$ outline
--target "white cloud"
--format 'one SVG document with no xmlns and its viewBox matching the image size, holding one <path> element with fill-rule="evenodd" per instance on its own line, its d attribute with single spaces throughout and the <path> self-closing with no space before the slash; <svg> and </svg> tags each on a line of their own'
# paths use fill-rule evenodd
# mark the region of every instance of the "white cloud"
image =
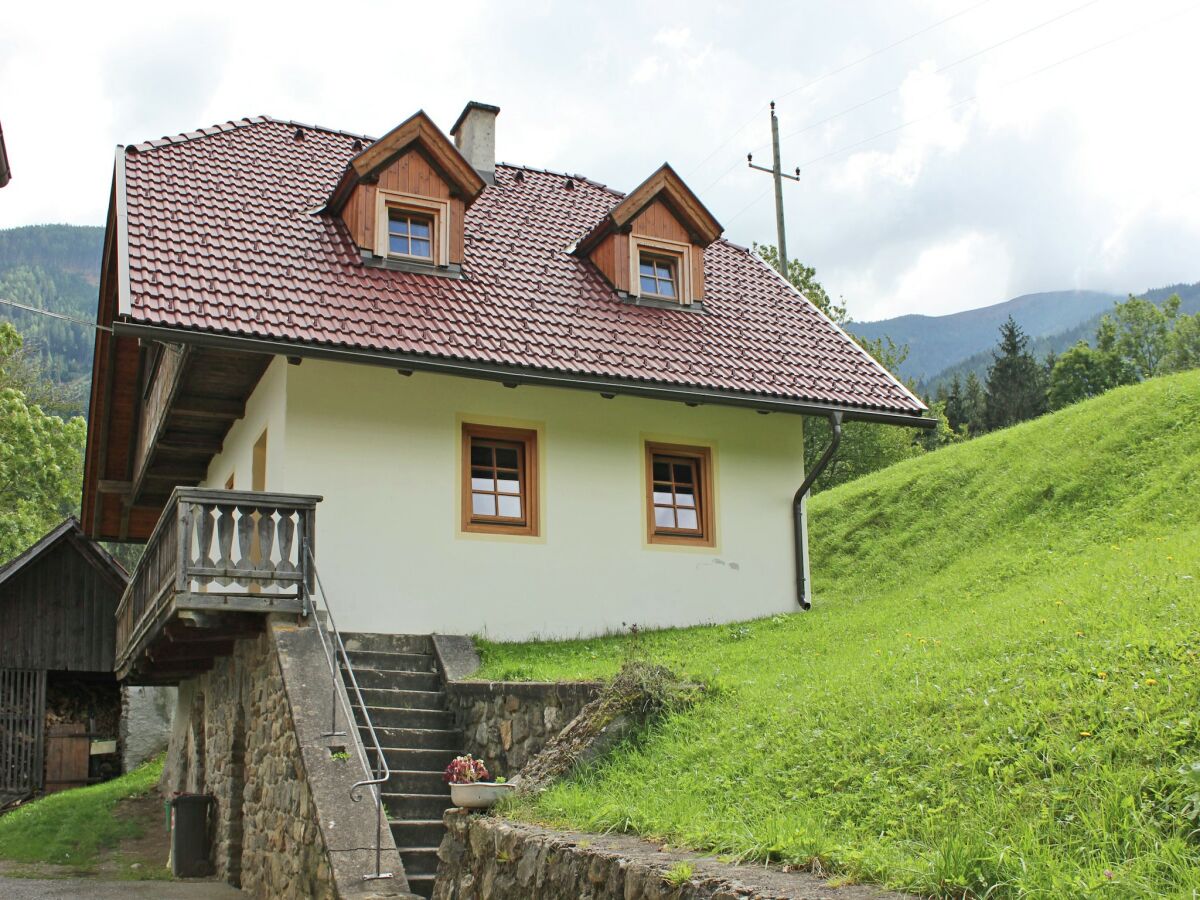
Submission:
<svg viewBox="0 0 1200 900">
<path fill-rule="evenodd" d="M 997 292 L 997 285 L 1007 285 L 1012 262 L 1001 241 L 994 237 L 973 232 L 923 249 L 915 261 L 898 276 L 893 297 L 875 307 L 865 306 L 861 315 L 863 319 L 877 319 L 892 314 L 895 307 L 931 315 L 941 315 L 962 308 L 960 297 L 985 298 L 984 302 L 997 302 L 1008 298 Z"/>
<path fill-rule="evenodd" d="M 587 174 L 621 189 L 636 185 L 665 158 L 677 165 L 738 243 L 774 240 L 773 208 L 766 176 L 746 171 L 744 154 L 769 143 L 766 101 L 779 99 L 785 167 L 806 163 L 801 183 L 786 187 L 790 247 L 857 316 L 952 310 L 991 303 L 1017 293 L 1077 286 L 1136 291 L 1169 280 L 1200 278 L 1200 195 L 1180 196 L 1200 186 L 1194 159 L 1200 124 L 1195 115 L 1194 48 L 1200 10 L 1154 25 L 1180 9 L 1182 0 L 1095 3 L 1043 28 L 1036 25 L 1079 6 L 1079 0 L 1013 0 L 968 8 L 955 0 L 874 0 L 821 7 L 620 0 L 599 16 L 589 7 L 542 1 L 504 6 L 474 0 L 425 6 L 369 0 L 334 25 L 327 3 L 218 0 L 190 8 L 148 0 L 127 0 L 119 17 L 101 3 L 10 4 L 0 38 L 0 114 L 15 178 L 0 194 L 0 227 L 50 221 L 103 224 L 115 146 L 261 112 L 378 135 L 420 107 L 446 127 L 469 98 L 499 104 L 498 153 L 502 159 Z M 870 53 L 960 11 L 951 21 L 856 64 Z M 1054 65 L 1123 34 L 1120 43 Z"/>
</svg>

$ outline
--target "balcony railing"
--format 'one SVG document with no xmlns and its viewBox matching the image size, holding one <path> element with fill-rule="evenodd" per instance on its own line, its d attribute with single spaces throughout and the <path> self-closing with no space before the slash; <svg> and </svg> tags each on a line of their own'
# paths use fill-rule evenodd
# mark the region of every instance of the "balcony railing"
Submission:
<svg viewBox="0 0 1200 900">
<path fill-rule="evenodd" d="M 315 547 L 315 509 L 320 497 L 269 493 L 177 488 L 168 502 L 131 577 L 117 610 L 117 669 L 122 678 L 134 670 L 157 678 L 182 660 L 204 659 L 179 652 L 155 652 L 167 625 L 182 612 L 190 612 L 193 623 L 207 614 L 209 621 L 229 625 L 220 614 L 308 613 L 312 574 L 304 547 Z"/>
</svg>

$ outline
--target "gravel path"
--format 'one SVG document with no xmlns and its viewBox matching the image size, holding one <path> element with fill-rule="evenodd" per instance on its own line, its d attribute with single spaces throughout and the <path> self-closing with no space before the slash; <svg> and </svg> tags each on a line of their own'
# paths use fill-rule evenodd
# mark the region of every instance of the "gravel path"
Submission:
<svg viewBox="0 0 1200 900">
<path fill-rule="evenodd" d="M 157 900 L 229 900 L 242 895 L 238 890 L 223 882 L 209 881 L 106 881 L 74 878 L 58 879 L 33 879 L 0 877 L 0 896 L 7 900 L 74 900 L 74 898 L 128 900 L 143 898 Z"/>
</svg>

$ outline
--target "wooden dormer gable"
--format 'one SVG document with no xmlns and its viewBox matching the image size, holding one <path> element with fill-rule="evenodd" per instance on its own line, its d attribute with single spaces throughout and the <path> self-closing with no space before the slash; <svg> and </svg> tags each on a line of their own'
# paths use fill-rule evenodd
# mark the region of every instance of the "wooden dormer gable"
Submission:
<svg viewBox="0 0 1200 900">
<path fill-rule="evenodd" d="M 326 211 L 342 217 L 354 242 L 369 259 L 394 261 L 419 267 L 444 268 L 461 264 L 463 256 L 465 211 L 486 187 L 483 179 L 422 110 L 418 112 L 358 154 L 350 162 L 326 206 Z"/>
<path fill-rule="evenodd" d="M 575 253 L 591 260 L 617 290 L 638 298 L 687 305 L 704 300 L 704 249 L 722 235 L 722 226 L 668 164 L 664 163 L 659 169 L 609 211 L 605 216 L 578 244 Z"/>
</svg>

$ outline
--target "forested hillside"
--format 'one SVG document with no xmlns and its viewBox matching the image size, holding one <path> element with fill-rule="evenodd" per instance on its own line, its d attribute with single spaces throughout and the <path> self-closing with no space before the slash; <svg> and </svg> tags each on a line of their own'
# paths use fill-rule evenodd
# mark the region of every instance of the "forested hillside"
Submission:
<svg viewBox="0 0 1200 900">
<path fill-rule="evenodd" d="M 1059 354 L 1073 346 L 1081 340 L 1093 340 L 1103 316 L 1112 311 L 1111 301 L 1099 312 L 1070 328 L 1056 333 L 1039 335 L 1026 329 L 1027 333 L 1031 334 L 1030 351 L 1036 358 L 1043 359 L 1050 353 Z M 992 347 L 975 353 L 920 382 L 918 386 L 922 393 L 933 395 L 941 385 L 949 385 L 956 374 L 965 381 L 967 375 L 972 372 L 981 379 L 985 377 L 989 365 L 992 361 Z M 1156 289 L 1136 295 L 1160 304 L 1173 294 L 1179 294 L 1181 301 L 1180 312 L 1185 315 L 1200 312 L 1200 282 L 1193 284 L 1178 284 Z"/>
<path fill-rule="evenodd" d="M 850 322 L 845 326 L 856 335 L 869 339 L 888 337 L 898 345 L 908 347 L 909 355 L 900 367 L 900 374 L 921 382 L 975 353 L 985 353 L 994 345 L 999 327 L 1011 315 L 1025 333 L 1035 338 L 1055 334 L 1074 327 L 1111 308 L 1113 302 L 1125 298 L 1115 293 L 1075 290 L 1027 294 L 1001 303 L 941 316 L 909 315 L 873 322 Z"/>
<path fill-rule="evenodd" d="M 0 299 L 59 313 L 91 322 L 95 317 L 103 228 L 62 225 L 43 225 L 0 230 Z M 73 412 L 84 412 L 87 400 L 87 383 L 91 373 L 94 332 L 87 327 L 0 304 L 0 321 L 11 321 L 25 338 L 26 346 L 35 349 L 49 378 L 68 387 Z"/>
</svg>

